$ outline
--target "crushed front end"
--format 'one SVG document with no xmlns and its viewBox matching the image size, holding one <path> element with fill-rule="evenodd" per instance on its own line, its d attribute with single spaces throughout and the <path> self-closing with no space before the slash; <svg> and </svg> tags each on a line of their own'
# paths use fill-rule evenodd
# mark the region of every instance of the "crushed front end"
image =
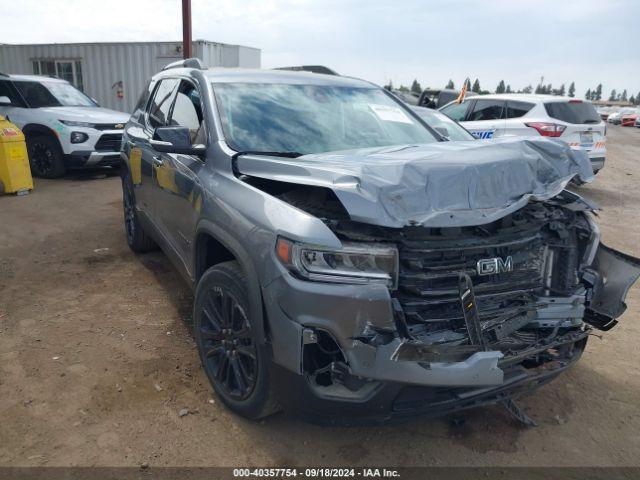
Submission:
<svg viewBox="0 0 640 480">
<path fill-rule="evenodd" d="M 323 220 L 352 255 L 344 259 L 331 252 L 316 251 L 297 266 L 291 257 L 305 254 L 294 249 L 280 259 L 288 273 L 264 288 L 265 306 L 274 334 L 274 377 L 286 404 L 319 421 L 350 423 L 414 415 L 440 415 L 455 411 L 508 400 L 550 381 L 578 360 L 586 345 L 591 326 L 609 330 L 624 310 L 624 296 L 640 273 L 640 261 L 603 246 L 590 206 L 577 196 L 566 191 L 547 201 L 534 201 L 497 221 L 477 226 L 433 228 L 418 226 L 395 228 L 368 225 L 350 220 L 333 196 L 317 199 L 306 190 L 282 193 L 282 200 Z M 314 268 L 362 268 L 361 261 L 373 274 L 359 285 L 351 282 L 309 281 Z M 390 248 L 395 254 L 395 262 L 388 257 Z M 295 390 L 293 398 L 283 394 Z"/>
</svg>

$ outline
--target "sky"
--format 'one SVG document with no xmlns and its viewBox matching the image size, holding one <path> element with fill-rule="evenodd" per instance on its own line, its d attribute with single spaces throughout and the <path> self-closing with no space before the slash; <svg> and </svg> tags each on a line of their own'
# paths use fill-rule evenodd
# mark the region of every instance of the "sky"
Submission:
<svg viewBox="0 0 640 480">
<path fill-rule="evenodd" d="M 603 96 L 607 97 L 612 89 L 634 95 L 640 93 L 640 56 L 637 39 L 640 23 L 640 0 L 454 0 L 438 1 L 416 0 L 393 1 L 365 0 L 192 0 L 193 38 L 261 48 L 263 68 L 307 64 L 327 65 L 341 74 L 363 78 L 382 85 L 391 80 L 395 86 L 410 85 L 415 78 L 425 87 L 443 87 L 450 78 L 459 87 L 465 78 L 480 79 L 481 88 L 494 91 L 501 78 L 515 90 L 543 81 L 556 87 L 575 81 L 578 96 L 599 83 L 603 83 Z M 0 43 L 47 43 L 181 40 L 181 0 L 21 0 L 17 2 L 0 2 Z"/>
</svg>

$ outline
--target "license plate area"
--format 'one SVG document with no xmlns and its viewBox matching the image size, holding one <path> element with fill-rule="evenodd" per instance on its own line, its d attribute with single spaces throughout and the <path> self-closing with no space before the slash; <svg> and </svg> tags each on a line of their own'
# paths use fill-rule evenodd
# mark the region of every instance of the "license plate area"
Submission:
<svg viewBox="0 0 640 480">
<path fill-rule="evenodd" d="M 580 146 L 583 147 L 588 148 L 592 148 L 593 146 L 593 133 L 591 132 L 581 132 L 580 135 Z"/>
</svg>

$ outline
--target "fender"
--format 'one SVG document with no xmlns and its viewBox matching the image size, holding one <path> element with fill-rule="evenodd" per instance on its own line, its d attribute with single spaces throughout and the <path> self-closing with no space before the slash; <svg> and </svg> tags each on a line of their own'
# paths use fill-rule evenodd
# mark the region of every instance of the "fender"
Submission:
<svg viewBox="0 0 640 480">
<path fill-rule="evenodd" d="M 265 325 L 263 311 L 262 297 L 258 274 L 249 255 L 239 241 L 225 230 L 207 219 L 201 219 L 196 228 L 196 238 L 202 233 L 208 234 L 219 242 L 232 253 L 247 275 L 247 286 L 249 294 L 250 318 L 257 320 L 253 326 L 262 342 L 266 343 Z M 192 263 L 193 273 L 192 287 L 195 292 L 199 276 L 197 261 L 197 245 L 194 245 L 194 251 Z"/>
</svg>

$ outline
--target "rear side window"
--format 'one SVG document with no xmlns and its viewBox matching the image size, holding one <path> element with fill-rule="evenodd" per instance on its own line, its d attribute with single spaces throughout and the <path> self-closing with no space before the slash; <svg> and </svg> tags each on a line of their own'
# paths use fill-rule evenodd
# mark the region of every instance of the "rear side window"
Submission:
<svg viewBox="0 0 640 480">
<path fill-rule="evenodd" d="M 169 125 L 169 113 L 175 94 L 176 87 L 178 83 L 178 79 L 163 79 L 160 83 L 156 90 L 153 98 L 149 105 L 148 114 L 148 119 L 149 125 L 153 128 Z"/>
<path fill-rule="evenodd" d="M 517 118 L 521 117 L 525 115 L 534 107 L 533 103 L 517 101 L 507 101 L 507 119 Z"/>
<path fill-rule="evenodd" d="M 544 105 L 548 115 L 553 118 L 569 123 L 576 124 L 596 124 L 601 122 L 601 119 L 597 112 L 591 103 L 589 103 L 578 101 L 573 101 L 571 102 L 555 102 L 545 103 Z"/>
<path fill-rule="evenodd" d="M 446 115 L 450 118 L 455 121 L 464 121 L 465 118 L 470 105 L 470 101 L 466 101 L 460 104 L 454 103 L 444 107 L 440 111 Z"/>
<path fill-rule="evenodd" d="M 505 102 L 500 100 L 477 100 L 473 110 L 467 121 L 473 121 L 494 120 L 503 118 Z"/>
</svg>

